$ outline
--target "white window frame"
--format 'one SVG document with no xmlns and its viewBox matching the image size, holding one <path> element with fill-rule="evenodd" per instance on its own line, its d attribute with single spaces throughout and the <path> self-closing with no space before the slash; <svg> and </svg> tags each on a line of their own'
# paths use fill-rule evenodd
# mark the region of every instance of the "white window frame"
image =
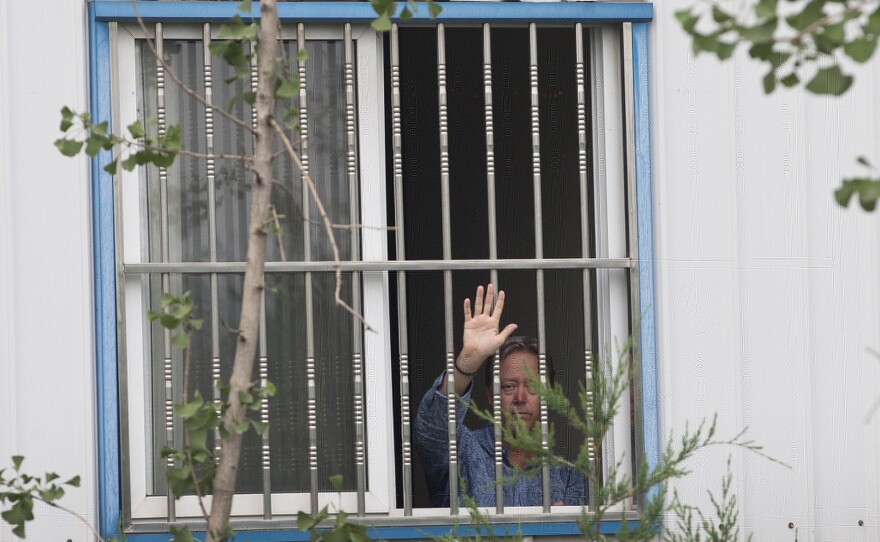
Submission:
<svg viewBox="0 0 880 542">
<path fill-rule="evenodd" d="M 366 401 L 367 490 L 365 496 L 365 512 L 370 513 L 390 513 L 395 503 L 394 431 L 386 430 L 394 424 L 391 367 L 387 362 L 391 357 L 387 272 L 362 272 L 363 316 L 377 332 L 364 334 L 363 354 Z M 359 157 L 361 242 L 362 261 L 384 261 L 388 258 L 386 240 L 384 82 L 382 39 L 367 24 L 352 25 L 352 38 L 356 45 Z M 149 405 L 149 344 L 145 337 L 147 305 L 143 295 L 140 275 L 126 274 L 124 291 L 125 351 L 119 354 L 126 357 L 127 405 L 128 442 L 122 445 L 123 461 L 129 461 L 128 497 L 132 520 L 167 517 L 168 497 L 147 495 L 152 463 L 146 454 L 159 451 L 150 441 L 152 423 Z M 136 39 L 144 35 L 137 24 L 120 24 L 117 37 L 118 60 L 115 66 L 118 87 L 117 126 L 126 126 L 137 120 L 141 89 L 138 85 Z M 142 263 L 141 208 L 138 169 L 127 173 L 120 168 L 123 264 Z M 271 502 L 273 514 L 289 515 L 309 508 L 309 493 L 272 493 Z M 261 516 L 263 512 L 263 494 L 237 494 L 233 502 L 232 516 Z M 356 510 L 357 492 L 347 491 L 341 494 L 326 492 L 319 493 L 319 506 L 332 505 L 347 510 Z M 202 40 L 201 25 L 165 25 L 163 35 L 165 40 L 184 39 Z M 341 25 L 308 25 L 307 40 L 343 40 Z M 184 496 L 177 501 L 175 511 L 178 518 L 201 517 L 196 496 Z M 285 39 L 295 41 L 295 37 L 287 26 L 282 34 Z M 220 29 L 214 25 L 212 33 Z"/>
</svg>

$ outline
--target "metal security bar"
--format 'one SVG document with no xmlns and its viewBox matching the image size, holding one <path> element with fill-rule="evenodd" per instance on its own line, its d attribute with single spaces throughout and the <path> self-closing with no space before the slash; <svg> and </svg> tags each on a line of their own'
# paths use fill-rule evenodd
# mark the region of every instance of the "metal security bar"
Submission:
<svg viewBox="0 0 880 542">
<path fill-rule="evenodd" d="M 497 230 L 495 180 L 494 127 L 492 76 L 491 33 L 490 26 L 487 22 L 483 27 L 483 73 L 486 131 L 487 212 L 488 220 L 489 254 L 490 260 L 497 260 Z M 500 357 L 497 351 L 493 358 L 492 384 L 493 404 L 495 483 L 496 513 L 502 514 L 504 510 L 503 473 L 503 438 L 501 424 L 500 367 Z M 490 272 L 490 282 L 495 285 L 497 291 L 501 291 L 497 269 L 492 268 Z"/>
<path fill-rule="evenodd" d="M 163 345 L 164 358 L 165 410 L 166 444 L 169 448 L 174 448 L 174 417 L 173 412 L 174 396 L 171 339 L 171 330 L 166 328 L 162 331 L 164 336 Z M 161 23 L 156 23 L 155 28 L 157 98 L 157 126 L 159 138 L 166 134 L 165 87 L 165 72 L 162 60 L 164 53 L 163 28 Z M 159 168 L 160 198 L 161 258 L 163 262 L 169 262 L 169 233 L 167 169 L 163 167 Z M 167 493 L 167 511 L 169 520 L 174 521 L 176 517 L 175 498 L 169 486 Z M 171 291 L 169 273 L 164 273 L 161 277 L 163 295 Z M 166 468 L 170 470 L 174 465 L 173 457 L 169 455 L 166 461 Z"/>
<path fill-rule="evenodd" d="M 212 106 L 213 102 L 213 79 L 212 58 L 210 50 L 211 38 L 211 24 L 206 22 L 203 26 L 202 52 L 204 76 L 205 99 L 207 106 L 205 110 L 205 121 L 206 153 L 210 156 L 206 161 L 206 171 L 208 191 L 209 258 L 211 262 L 217 262 L 217 233 L 215 172 L 216 162 L 212 155 L 214 154 L 214 114 Z M 210 273 L 211 368 L 212 379 L 215 384 L 221 381 L 220 346 L 219 289 L 219 278 L 217 273 Z M 215 455 L 219 461 L 220 445 L 220 431 L 218 426 L 213 432 Z M 214 385 L 212 389 L 213 400 L 218 403 L 221 399 L 220 386 Z"/>
<path fill-rule="evenodd" d="M 406 274 L 402 272 L 396 272 L 397 294 L 400 390 L 402 479 L 404 516 L 412 516 L 412 460 L 409 363 Z M 392 141 L 395 221 L 396 228 L 395 237 L 396 259 L 401 261 L 406 259 L 406 250 L 404 222 L 402 140 L 401 127 L 400 67 L 399 46 L 399 26 L 393 23 L 391 31 L 390 58 Z"/>
<path fill-rule="evenodd" d="M 537 26 L 532 22 L 529 27 L 531 107 L 532 148 L 534 204 L 535 259 L 543 259 L 543 227 L 541 173 L 539 99 L 538 76 L 538 59 Z M 546 386 L 548 382 L 547 373 L 545 316 L 544 276 L 542 268 L 535 271 L 536 280 L 539 365 L 539 376 L 541 384 Z M 542 399 L 540 404 L 541 444 L 545 451 L 549 449 L 548 437 L 549 425 L 546 401 Z M 545 464 L 542 468 L 542 495 L 544 512 L 549 512 L 551 503 L 549 465 Z"/>
<path fill-rule="evenodd" d="M 313 277 L 312 272 L 306 272 L 304 276 L 306 333 L 307 418 L 309 450 L 308 454 L 309 470 L 310 504 L 311 514 L 317 514 L 319 510 L 318 497 L 319 490 L 318 479 L 317 409 L 316 374 L 315 363 Z M 305 177 L 310 175 L 309 144 L 308 85 L 306 67 L 306 60 L 301 58 L 296 62 L 300 84 L 299 93 L 299 120 L 301 133 L 307 136 L 300 138 L 299 148 L 302 167 L 301 175 Z M 303 261 L 308 262 L 312 260 L 311 247 L 311 209 L 308 185 L 303 181 L 301 194 L 303 219 Z M 297 46 L 299 50 L 305 50 L 305 26 L 300 22 L 297 26 Z"/>
<path fill-rule="evenodd" d="M 347 22 L 344 26 L 344 71 L 346 126 L 346 162 L 349 190 L 350 218 L 355 225 L 358 221 L 359 214 L 359 186 L 357 146 L 356 95 L 354 56 L 354 48 L 351 24 Z M 359 516 L 365 516 L 366 470 L 366 442 L 362 343 L 363 339 L 362 323 L 356 319 L 352 319 L 353 351 L 355 438 L 355 453 L 357 488 L 357 512 Z M 362 314 L 361 284 L 358 272 L 352 275 L 352 308 L 356 314 Z M 350 234 L 351 244 L 351 260 L 360 261 L 360 237 L 358 228 L 353 227 Z"/>
<path fill-rule="evenodd" d="M 455 358 L 453 342 L 452 289 L 452 277 L 451 270 L 444 270 L 444 310 L 445 332 L 448 439 L 450 510 L 450 515 L 457 515 L 459 507 L 458 498 L 458 465 L 456 425 Z M 445 24 L 438 24 L 437 29 L 438 113 L 439 117 L 440 161 L 442 233 L 443 255 L 444 260 L 451 260 L 451 232 L 449 174 L 449 157 L 447 105 Z"/>
<path fill-rule="evenodd" d="M 588 145 L 586 119 L 586 75 L 584 53 L 584 29 L 582 23 L 576 23 L 575 28 L 575 49 L 577 101 L 578 147 L 578 162 L 581 217 L 581 257 L 588 257 L 591 252 L 590 242 L 591 238 L 588 198 Z M 584 351 L 585 387 L 588 399 L 586 416 L 588 420 L 592 420 L 594 413 L 592 409 L 593 401 L 592 381 L 593 377 L 592 304 L 590 270 L 585 267 L 583 274 Z M 596 458 L 596 443 L 593 435 L 587 435 L 587 444 L 589 452 L 588 458 L 598 470 L 599 465 L 595 464 Z"/>
</svg>

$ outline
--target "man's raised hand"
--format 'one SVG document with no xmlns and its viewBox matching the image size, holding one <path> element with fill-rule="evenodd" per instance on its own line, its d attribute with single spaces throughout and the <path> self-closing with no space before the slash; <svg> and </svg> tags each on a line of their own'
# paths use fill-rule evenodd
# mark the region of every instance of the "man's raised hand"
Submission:
<svg viewBox="0 0 880 542">
<path fill-rule="evenodd" d="M 504 306 L 505 294 L 500 290 L 493 308 L 494 285 L 490 283 L 485 289 L 485 298 L 483 286 L 478 286 L 472 309 L 470 298 L 465 298 L 464 303 L 464 318 L 463 347 L 457 363 L 461 370 L 471 373 L 478 371 L 483 362 L 497 350 L 518 326 L 511 323 L 499 332 L 500 321 Z"/>
</svg>

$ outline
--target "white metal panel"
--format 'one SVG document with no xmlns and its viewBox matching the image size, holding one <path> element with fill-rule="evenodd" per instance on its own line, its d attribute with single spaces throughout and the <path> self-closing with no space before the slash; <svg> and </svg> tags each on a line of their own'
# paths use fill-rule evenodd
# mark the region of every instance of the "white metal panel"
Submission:
<svg viewBox="0 0 880 542">
<path fill-rule="evenodd" d="M 759 540 L 795 540 L 829 540 L 878 540 L 878 419 L 866 425 L 863 418 L 880 389 L 880 362 L 864 350 L 880 347 L 880 301 L 876 277 L 880 274 L 878 216 L 836 207 L 831 194 L 842 176 L 858 173 L 854 158 L 861 154 L 878 157 L 878 101 L 874 90 L 879 62 L 858 72 L 856 85 L 843 99 L 818 98 L 797 90 L 764 95 L 759 82 L 764 70 L 741 52 L 725 65 L 704 56 L 693 59 L 687 39 L 672 14 L 691 2 L 676 0 L 655 4 L 656 19 L 651 29 L 652 101 L 654 154 L 656 287 L 662 435 L 718 413 L 721 436 L 731 436 L 742 426 L 775 457 L 792 465 L 791 471 L 736 450 L 713 450 L 694 461 L 695 474 L 677 485 L 687 501 L 707 508 L 706 488 L 718 492 L 727 454 L 731 452 L 742 523 Z"/>
<path fill-rule="evenodd" d="M 25 454 L 27 471 L 41 474 L 49 469 L 64 475 L 82 475 L 83 488 L 70 491 L 61 503 L 93 519 L 95 510 L 95 452 L 92 326 L 89 180 L 86 160 L 64 158 L 54 147 L 62 104 L 84 111 L 87 106 L 86 30 L 83 2 L 32 1 L 0 3 L 0 191 L 0 373 L 0 467 L 8 466 L 10 454 Z M 72 517 L 38 505 L 40 521 L 26 528 L 30 540 L 68 539 L 77 542 L 90 540 L 87 530 Z M 8 528 L 0 528 L 0 540 L 14 540 Z"/>
</svg>

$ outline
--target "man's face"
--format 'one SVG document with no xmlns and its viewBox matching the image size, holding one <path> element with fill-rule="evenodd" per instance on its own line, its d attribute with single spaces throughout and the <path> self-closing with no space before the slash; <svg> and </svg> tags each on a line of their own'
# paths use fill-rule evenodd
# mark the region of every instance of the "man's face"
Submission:
<svg viewBox="0 0 880 542">
<path fill-rule="evenodd" d="M 536 379 L 538 372 L 538 359 L 536 355 L 527 351 L 520 351 L 509 354 L 502 360 L 500 368 L 500 379 L 501 391 L 500 396 L 503 424 L 507 427 L 509 421 L 515 420 L 517 412 L 527 428 L 531 429 L 534 424 L 540 417 L 540 403 L 539 398 L 528 386 L 529 375 Z"/>
</svg>

